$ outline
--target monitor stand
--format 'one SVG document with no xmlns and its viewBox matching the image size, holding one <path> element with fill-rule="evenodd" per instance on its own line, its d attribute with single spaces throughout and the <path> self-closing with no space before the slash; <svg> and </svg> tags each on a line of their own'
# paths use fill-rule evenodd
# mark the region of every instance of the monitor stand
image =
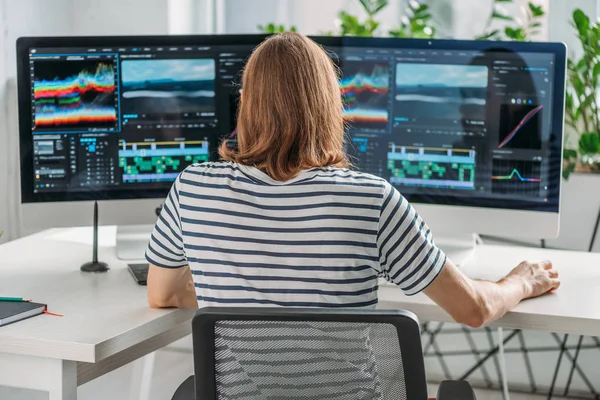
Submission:
<svg viewBox="0 0 600 400">
<path fill-rule="evenodd" d="M 473 254 L 477 245 L 483 243 L 478 234 L 458 234 L 450 236 L 451 235 L 436 235 L 434 239 L 436 246 L 440 248 L 452 262 L 459 267 L 463 266 Z"/>
<path fill-rule="evenodd" d="M 145 259 L 145 254 L 150 238 L 153 229 L 153 225 L 131 225 L 127 226 L 117 226 L 116 241 L 116 251 L 118 259 L 126 261 L 140 261 Z"/>
</svg>

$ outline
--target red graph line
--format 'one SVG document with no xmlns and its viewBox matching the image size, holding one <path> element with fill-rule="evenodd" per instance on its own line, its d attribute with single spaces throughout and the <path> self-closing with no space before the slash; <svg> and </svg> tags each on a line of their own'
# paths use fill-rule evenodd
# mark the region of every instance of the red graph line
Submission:
<svg viewBox="0 0 600 400">
<path fill-rule="evenodd" d="M 535 115 L 543 108 L 543 105 L 540 105 L 528 112 L 522 120 L 517 125 L 503 140 L 498 146 L 498 148 L 501 148 L 507 144 L 516 134 L 520 129 L 523 126 Z"/>
</svg>

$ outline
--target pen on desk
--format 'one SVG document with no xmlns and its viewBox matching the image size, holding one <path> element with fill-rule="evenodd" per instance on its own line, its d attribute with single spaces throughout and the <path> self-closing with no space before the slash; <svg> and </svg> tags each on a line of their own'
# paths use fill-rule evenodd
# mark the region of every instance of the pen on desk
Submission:
<svg viewBox="0 0 600 400">
<path fill-rule="evenodd" d="M 8 297 L 0 297 L 0 301 L 4 301 L 19 302 L 29 302 L 32 300 L 27 298 Z"/>
</svg>

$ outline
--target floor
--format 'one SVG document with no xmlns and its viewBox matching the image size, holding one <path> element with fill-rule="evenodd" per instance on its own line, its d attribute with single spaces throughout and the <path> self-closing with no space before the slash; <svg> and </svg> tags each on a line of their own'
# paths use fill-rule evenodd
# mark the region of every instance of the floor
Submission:
<svg viewBox="0 0 600 400">
<path fill-rule="evenodd" d="M 191 345 L 190 339 L 186 338 L 161 351 L 157 352 L 149 400 L 168 400 L 182 381 L 192 374 Z M 136 365 L 130 364 L 121 368 L 78 388 L 78 400 L 132 400 L 136 398 L 137 388 L 133 389 L 133 397 L 131 392 L 132 390 L 131 379 Z M 47 393 L 10 388 L 0 386 L 0 400 L 48 400 Z M 478 400 L 503 400 L 502 393 L 498 391 L 476 390 Z M 510 394 L 510 400 L 542 399 L 546 396 L 541 396 L 518 394 Z M 431 396 L 435 396 L 437 385 L 432 384 L 427 387 Z"/>
</svg>

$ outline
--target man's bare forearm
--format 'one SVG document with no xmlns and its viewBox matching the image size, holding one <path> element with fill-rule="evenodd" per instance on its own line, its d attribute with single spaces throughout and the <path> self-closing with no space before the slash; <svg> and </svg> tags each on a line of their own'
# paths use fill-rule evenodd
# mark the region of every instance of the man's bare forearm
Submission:
<svg viewBox="0 0 600 400">
<path fill-rule="evenodd" d="M 529 295 L 526 284 L 520 278 L 514 277 L 507 277 L 497 282 L 475 280 L 473 281 L 480 307 L 483 311 L 481 325 L 484 325 L 501 317 L 513 308 Z"/>
</svg>

